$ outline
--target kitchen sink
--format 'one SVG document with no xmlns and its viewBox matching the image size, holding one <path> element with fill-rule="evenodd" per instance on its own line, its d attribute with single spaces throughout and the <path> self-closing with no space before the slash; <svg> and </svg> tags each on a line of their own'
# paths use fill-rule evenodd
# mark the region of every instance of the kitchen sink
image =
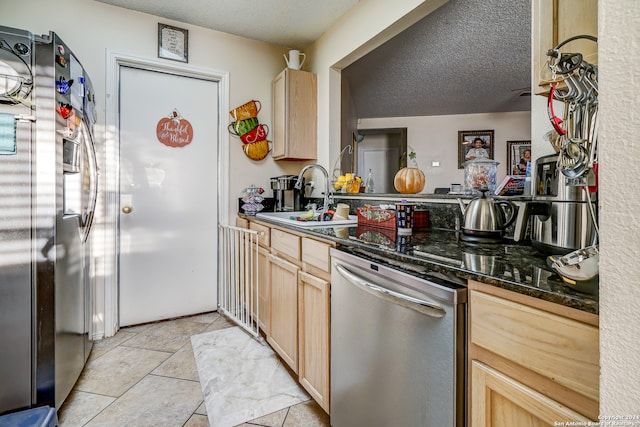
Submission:
<svg viewBox="0 0 640 427">
<path fill-rule="evenodd" d="M 301 221 L 295 219 L 306 213 L 308 211 L 292 211 L 290 212 L 260 212 L 256 214 L 256 217 L 291 225 L 293 226 L 310 228 L 317 227 L 353 226 L 357 225 L 357 215 L 349 215 L 349 219 L 332 221 L 319 221 L 315 220 Z"/>
</svg>

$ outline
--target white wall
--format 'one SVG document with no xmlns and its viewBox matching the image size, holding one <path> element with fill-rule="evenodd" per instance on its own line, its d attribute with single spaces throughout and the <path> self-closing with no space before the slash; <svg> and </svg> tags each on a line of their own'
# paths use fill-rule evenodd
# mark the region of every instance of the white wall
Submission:
<svg viewBox="0 0 640 427">
<path fill-rule="evenodd" d="M 545 134 L 553 129 L 548 118 L 547 109 L 547 99 L 542 96 L 532 96 L 531 119 L 531 123 L 532 157 L 534 161 L 539 157 L 556 153 L 551 145 L 545 138 Z"/>
<path fill-rule="evenodd" d="M 395 0 L 391 3 L 386 0 L 368 0 L 359 2 L 328 31 L 313 44 L 305 50 L 307 61 L 305 68 L 318 74 L 318 162 L 327 168 L 331 167 L 339 155 L 341 131 L 340 98 L 341 89 L 340 70 L 399 33 L 449 0 Z"/>
<path fill-rule="evenodd" d="M 511 113 L 492 113 L 456 115 L 380 118 L 360 119 L 357 129 L 371 129 L 407 127 L 407 145 L 415 150 L 418 167 L 425 173 L 426 183 L 423 193 L 433 193 L 435 188 L 442 187 L 449 187 L 453 183 L 464 183 L 464 169 L 458 169 L 458 131 L 479 130 L 494 130 L 494 159 L 501 163 L 498 167 L 498 183 L 507 173 L 507 141 L 524 140 L 529 140 L 531 133 L 531 114 L 527 112 L 515 112 Z M 440 166 L 436 167 L 432 166 L 432 162 L 439 162 Z"/>
<path fill-rule="evenodd" d="M 97 144 L 104 146 L 106 67 L 107 51 L 157 60 L 157 23 L 165 23 L 189 30 L 188 47 L 189 65 L 229 73 L 229 110 L 252 99 L 261 100 L 263 108 L 258 116 L 261 122 L 271 125 L 271 81 L 285 66 L 282 55 L 286 48 L 214 31 L 108 5 L 90 0 L 22 0 L 15 2 L 0 0 L 0 25 L 24 29 L 36 34 L 46 34 L 50 31 L 56 32 L 74 52 L 90 75 L 96 92 L 98 120 L 97 129 Z M 252 184 L 260 185 L 268 189 L 268 177 L 297 172 L 300 165 L 275 163 L 270 157 L 258 162 L 251 161 L 242 152 L 240 139 L 230 136 L 228 140 L 230 146 L 229 217 L 232 222 L 237 210 L 237 198 L 241 196 L 242 189 Z M 94 333 L 100 336 L 104 331 L 104 286 L 107 276 L 113 276 L 110 266 L 113 262 L 114 248 L 107 246 L 93 252 L 97 255 L 96 306 Z M 94 227 L 98 230 L 116 226 L 112 224 L 99 223 Z M 213 187 L 210 191 L 210 197 L 218 197 Z M 98 208 L 104 210 L 104 199 Z M 226 114 L 224 120 L 230 120 L 230 115 Z M 174 65 L 179 63 L 167 61 Z"/>
<path fill-rule="evenodd" d="M 636 0 L 599 0 L 599 42 L 600 134 L 599 143 L 600 167 L 600 233 L 601 237 L 600 288 L 601 394 L 601 415 L 640 415 L 640 284 L 640 229 L 639 225 L 640 199 L 637 195 L 640 187 L 640 175 L 634 171 L 634 165 L 640 156 L 640 70 L 637 65 L 640 60 L 640 3 Z M 632 424 L 640 425 L 637 419 Z"/>
<path fill-rule="evenodd" d="M 165 23 L 189 30 L 189 65 L 230 73 L 229 110 L 252 99 L 261 100 L 263 108 L 258 116 L 261 122 L 271 125 L 271 80 L 286 66 L 282 55 L 286 48 L 202 28 L 89 0 L 21 0 L 19 7 L 6 0 L 1 0 L 0 24 L 28 30 L 35 34 L 46 34 L 51 30 L 56 32 L 74 51 L 92 78 L 98 97 L 99 125 L 104 125 L 105 77 L 106 50 L 153 59 L 157 59 L 157 23 Z M 230 168 L 233 172 L 230 181 L 230 196 L 236 199 L 229 212 L 230 218 L 234 218 L 237 208 L 237 197 L 241 196 L 242 189 L 251 184 L 268 186 L 267 177 L 288 173 L 291 169 L 290 164 L 272 161 L 271 157 L 258 162 L 251 161 L 242 153 L 240 140 L 236 137 L 230 137 Z M 292 168 L 297 172 L 299 164 Z"/>
</svg>

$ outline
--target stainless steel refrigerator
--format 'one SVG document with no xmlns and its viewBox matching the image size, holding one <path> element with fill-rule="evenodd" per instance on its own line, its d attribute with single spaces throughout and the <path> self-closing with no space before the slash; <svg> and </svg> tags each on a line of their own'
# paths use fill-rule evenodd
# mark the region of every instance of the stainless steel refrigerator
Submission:
<svg viewBox="0 0 640 427">
<path fill-rule="evenodd" d="M 80 375 L 91 349 L 92 258 L 90 240 L 97 193 L 97 166 L 93 141 L 95 121 L 95 98 L 89 77 L 69 47 L 54 33 L 37 37 L 27 31 L 0 26 L 0 414 L 40 405 L 60 407 Z"/>
</svg>

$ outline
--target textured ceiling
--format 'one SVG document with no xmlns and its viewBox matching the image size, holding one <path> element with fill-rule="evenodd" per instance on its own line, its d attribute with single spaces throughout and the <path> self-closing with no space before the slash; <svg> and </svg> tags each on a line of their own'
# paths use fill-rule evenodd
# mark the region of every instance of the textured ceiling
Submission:
<svg viewBox="0 0 640 427">
<path fill-rule="evenodd" d="M 530 96 L 519 96 L 530 90 L 531 36 L 531 0 L 452 0 L 405 31 L 343 70 L 343 77 L 348 85 L 358 118 L 414 116 L 519 111 L 530 111 Z M 97 0 L 102 2 L 175 20 L 291 48 L 305 49 L 360 0 L 358 0 L 138 0 Z"/>
<path fill-rule="evenodd" d="M 359 1 L 357 0 L 197 0 L 97 0 L 97 1 L 203 27 L 291 48 L 303 49 L 318 38 L 345 13 Z"/>
<path fill-rule="evenodd" d="M 452 0 L 413 26 L 343 70 L 342 76 L 346 79 L 359 118 L 414 116 L 519 111 L 530 111 L 530 96 L 519 96 L 530 91 L 531 43 L 531 6 L 528 0 Z"/>
</svg>

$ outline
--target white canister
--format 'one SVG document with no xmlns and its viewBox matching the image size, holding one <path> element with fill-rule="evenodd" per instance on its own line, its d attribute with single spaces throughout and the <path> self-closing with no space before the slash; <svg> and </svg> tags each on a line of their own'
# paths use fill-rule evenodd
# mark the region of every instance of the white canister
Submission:
<svg viewBox="0 0 640 427">
<path fill-rule="evenodd" d="M 341 219 L 348 219 L 349 217 L 349 213 L 350 207 L 348 204 L 342 203 L 338 203 L 335 210 L 334 218 L 338 217 Z"/>
</svg>

